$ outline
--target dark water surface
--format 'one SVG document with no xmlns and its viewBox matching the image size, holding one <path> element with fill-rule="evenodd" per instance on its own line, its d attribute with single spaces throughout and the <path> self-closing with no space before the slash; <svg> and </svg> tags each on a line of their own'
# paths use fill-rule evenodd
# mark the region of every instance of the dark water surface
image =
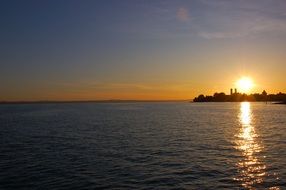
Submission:
<svg viewBox="0 0 286 190">
<path fill-rule="evenodd" d="M 258 103 L 127 103 L 80 103 L 76 104 L 68 103 L 66 104 L 44 104 L 0 105 L 0 189 L 169 189 L 286 189 L 286 106 Z"/>
</svg>

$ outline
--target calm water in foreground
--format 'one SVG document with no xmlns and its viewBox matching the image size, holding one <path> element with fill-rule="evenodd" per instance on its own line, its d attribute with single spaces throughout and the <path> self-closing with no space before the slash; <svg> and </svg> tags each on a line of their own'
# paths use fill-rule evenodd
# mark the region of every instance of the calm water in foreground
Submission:
<svg viewBox="0 0 286 190">
<path fill-rule="evenodd" d="M 103 103 L 83 103 L 74 104 L 46 104 L 0 105 L 0 189 L 169 189 L 276 189 L 286 189 L 286 106 L 260 103 Z"/>
</svg>

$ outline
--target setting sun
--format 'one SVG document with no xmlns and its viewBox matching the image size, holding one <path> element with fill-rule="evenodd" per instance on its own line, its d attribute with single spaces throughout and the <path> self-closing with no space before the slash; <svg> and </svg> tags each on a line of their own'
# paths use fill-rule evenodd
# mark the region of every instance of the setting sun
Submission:
<svg viewBox="0 0 286 190">
<path fill-rule="evenodd" d="M 236 85 L 239 91 L 243 93 L 247 93 L 253 88 L 254 84 L 251 78 L 247 77 L 243 77 L 241 78 L 237 81 Z"/>
</svg>

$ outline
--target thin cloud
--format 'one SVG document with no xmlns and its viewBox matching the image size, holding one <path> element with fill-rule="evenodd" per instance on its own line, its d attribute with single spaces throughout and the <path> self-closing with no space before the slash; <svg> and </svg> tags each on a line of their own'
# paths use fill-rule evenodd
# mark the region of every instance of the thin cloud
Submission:
<svg viewBox="0 0 286 190">
<path fill-rule="evenodd" d="M 216 32 L 202 32 L 198 34 L 200 35 L 198 36 L 200 36 L 206 39 L 218 39 L 231 38 L 235 38 L 244 36 L 243 34 L 237 33 L 232 33 Z"/>
<path fill-rule="evenodd" d="M 216 1 L 206 0 L 201 0 L 201 1 L 209 11 L 204 13 L 201 19 L 201 23 L 197 23 L 199 26 L 198 35 L 203 38 L 208 39 L 223 39 L 238 38 L 262 34 L 262 33 L 281 32 L 286 32 L 285 12 L 286 2 L 283 0 L 278 0 L 273 3 L 273 1 L 262 0 L 257 3 L 257 1 L 234 1 L 220 0 Z"/>
<path fill-rule="evenodd" d="M 198 33 L 199 36 L 206 39 L 224 39 L 239 38 L 258 34 L 266 32 L 272 32 L 277 31 L 282 32 L 286 32 L 286 24 L 283 20 L 268 18 L 262 18 L 264 19 L 256 20 L 256 22 L 250 24 L 244 24 L 248 23 L 245 21 L 243 25 L 247 25 L 238 30 L 228 31 L 227 32 L 223 30 L 219 31 L 202 31 Z"/>
<path fill-rule="evenodd" d="M 184 22 L 189 20 L 190 19 L 189 14 L 189 12 L 186 8 L 182 7 L 178 9 L 177 12 L 177 19 L 180 21 Z"/>
</svg>

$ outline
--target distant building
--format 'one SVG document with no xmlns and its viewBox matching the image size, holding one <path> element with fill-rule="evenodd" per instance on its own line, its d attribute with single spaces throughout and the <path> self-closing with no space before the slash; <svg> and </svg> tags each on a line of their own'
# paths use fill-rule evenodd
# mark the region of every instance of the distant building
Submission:
<svg viewBox="0 0 286 190">
<path fill-rule="evenodd" d="M 230 91 L 230 95 L 234 94 L 233 93 L 233 89 L 231 87 Z"/>
<path fill-rule="evenodd" d="M 237 94 L 237 88 L 235 88 L 235 94 Z"/>
</svg>

